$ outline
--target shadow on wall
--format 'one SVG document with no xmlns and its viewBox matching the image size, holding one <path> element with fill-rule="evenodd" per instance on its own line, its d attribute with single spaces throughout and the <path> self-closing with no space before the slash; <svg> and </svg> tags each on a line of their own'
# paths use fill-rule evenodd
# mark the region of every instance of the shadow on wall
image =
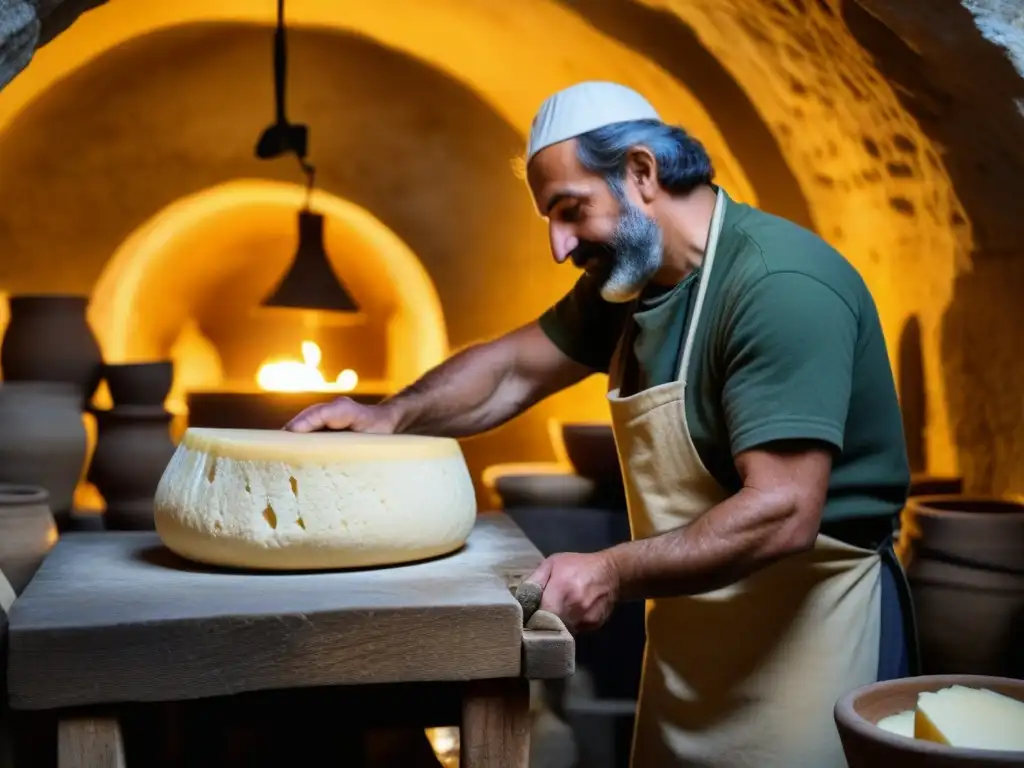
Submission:
<svg viewBox="0 0 1024 768">
<path fill-rule="evenodd" d="M 925 472 L 928 466 L 926 437 L 927 419 L 927 396 L 922 345 L 922 332 L 919 318 L 915 315 L 908 318 L 901 332 L 897 351 L 899 400 L 901 409 L 909 463 L 912 472 Z"/>
<path fill-rule="evenodd" d="M 1024 493 L 1024 330 L 1024 302 L 1020 301 L 1024 278 L 1024 216 L 1020 215 L 1020 181 L 1024 176 L 1024 82 L 1004 50 L 983 38 L 970 12 L 956 0 L 933 0 L 928 4 L 896 4 L 882 0 L 861 0 L 843 4 L 844 19 L 861 44 L 873 55 L 881 72 L 894 84 L 902 102 L 932 140 L 947 150 L 942 159 L 974 229 L 975 245 L 970 257 L 971 267 L 956 278 L 953 296 L 942 320 L 942 366 L 949 416 L 966 491 L 981 493 Z"/>
<path fill-rule="evenodd" d="M 1024 283 L 1024 256 L 1023 252 L 1001 258 L 976 258 L 973 270 L 956 278 L 954 300 L 943 318 L 943 364 L 947 387 L 947 396 L 966 492 L 1024 494 L 1024 324 L 1024 303 L 1021 296 Z"/>
</svg>

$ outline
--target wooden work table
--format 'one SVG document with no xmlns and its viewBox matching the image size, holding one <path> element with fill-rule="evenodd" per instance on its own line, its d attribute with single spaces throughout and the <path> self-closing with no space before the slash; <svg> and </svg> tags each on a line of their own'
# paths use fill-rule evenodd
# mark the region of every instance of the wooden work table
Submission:
<svg viewBox="0 0 1024 768">
<path fill-rule="evenodd" d="M 463 768 L 526 768 L 528 751 L 528 678 L 565 677 L 573 672 L 574 643 L 564 628 L 539 631 L 523 629 L 523 614 L 511 591 L 543 558 L 518 527 L 501 513 L 481 514 L 465 548 L 450 556 L 406 566 L 324 573 L 245 573 L 203 567 L 173 556 L 153 533 L 83 533 L 63 536 L 9 615 L 9 701 L 14 710 L 60 710 L 59 764 L 62 768 L 124 765 L 117 719 L 92 715 L 98 706 L 138 702 L 172 702 L 267 690 L 437 682 L 458 690 L 461 701 L 461 757 Z"/>
</svg>

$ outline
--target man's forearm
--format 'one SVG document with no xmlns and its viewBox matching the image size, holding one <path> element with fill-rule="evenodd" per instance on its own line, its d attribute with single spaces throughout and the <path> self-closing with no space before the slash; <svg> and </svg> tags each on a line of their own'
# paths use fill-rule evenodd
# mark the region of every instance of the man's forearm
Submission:
<svg viewBox="0 0 1024 768">
<path fill-rule="evenodd" d="M 798 515 L 793 502 L 783 496 L 775 496 L 745 487 L 686 526 L 652 537 L 618 545 L 606 551 L 620 579 L 620 599 L 641 599 L 704 593 L 729 585 L 785 556 L 808 548 L 815 541 L 804 516 Z"/>
<path fill-rule="evenodd" d="M 492 343 L 472 346 L 461 351 L 427 373 L 414 383 L 386 401 L 383 405 L 395 411 L 396 432 L 448 436 L 460 436 L 474 434 L 492 429 L 516 415 L 522 407 L 521 387 L 516 386 L 513 361 L 498 345 Z"/>
</svg>

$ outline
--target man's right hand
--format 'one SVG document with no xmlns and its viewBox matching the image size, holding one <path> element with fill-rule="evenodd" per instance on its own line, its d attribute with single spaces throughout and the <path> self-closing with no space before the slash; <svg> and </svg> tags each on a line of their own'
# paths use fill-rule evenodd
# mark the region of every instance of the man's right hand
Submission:
<svg viewBox="0 0 1024 768">
<path fill-rule="evenodd" d="M 294 432 L 305 433 L 323 430 L 345 430 L 364 433 L 387 434 L 393 433 L 397 426 L 397 415 L 393 409 L 387 405 L 368 405 L 359 403 L 347 397 L 340 397 L 330 402 L 323 403 L 306 408 L 285 425 L 286 430 Z"/>
<path fill-rule="evenodd" d="M 595 371 L 571 359 L 554 344 L 535 321 L 492 341 L 464 348 L 397 394 L 377 405 L 364 405 L 345 397 L 305 409 L 290 421 L 284 429 L 294 432 L 310 432 L 327 429 L 383 434 L 399 431 L 413 434 L 455 437 L 475 435 L 501 425 L 546 397 L 578 382 Z"/>
</svg>

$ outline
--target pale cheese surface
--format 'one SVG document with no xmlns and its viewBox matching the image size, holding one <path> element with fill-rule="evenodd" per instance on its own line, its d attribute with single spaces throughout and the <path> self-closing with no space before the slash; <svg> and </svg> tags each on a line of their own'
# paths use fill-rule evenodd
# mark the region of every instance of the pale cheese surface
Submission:
<svg viewBox="0 0 1024 768">
<path fill-rule="evenodd" d="M 918 738 L 955 747 L 993 750 L 1024 751 L 1024 702 L 987 690 L 956 685 L 938 691 L 919 694 L 916 711 L 914 736 Z"/>
<path fill-rule="evenodd" d="M 910 710 L 901 712 L 883 718 L 876 723 L 878 727 L 888 732 L 901 736 L 910 738 L 914 738 L 915 728 L 915 710 Z"/>
<path fill-rule="evenodd" d="M 165 545 L 180 556 L 212 565 L 269 570 L 316 570 L 396 564 L 449 553 L 462 547 L 472 529 L 477 511 L 472 482 L 458 441 L 445 438 L 344 433 L 299 434 L 283 431 L 201 429 L 192 427 L 185 432 L 159 484 L 154 509 L 156 528 Z"/>
</svg>

